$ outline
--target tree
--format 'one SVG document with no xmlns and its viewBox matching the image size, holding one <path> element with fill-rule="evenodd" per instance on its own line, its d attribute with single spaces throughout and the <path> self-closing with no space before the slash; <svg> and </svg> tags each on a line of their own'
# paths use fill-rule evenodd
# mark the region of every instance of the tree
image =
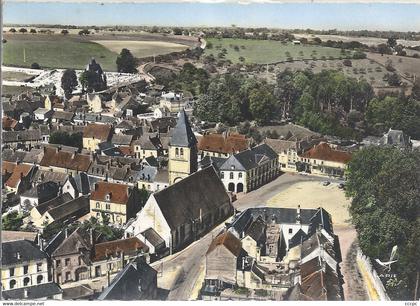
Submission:
<svg viewBox="0 0 420 306">
<path fill-rule="evenodd" d="M 357 51 L 353 53 L 353 59 L 365 59 L 367 57 L 366 53 L 359 51 Z"/>
<path fill-rule="evenodd" d="M 91 32 L 87 29 L 84 29 L 80 31 L 77 33 L 81 36 L 85 35 L 89 35 L 90 33 Z"/>
<path fill-rule="evenodd" d="M 37 33 L 36 29 L 32 28 L 31 30 L 30 28 L 30 33 L 33 34 Z"/>
<path fill-rule="evenodd" d="M 2 230 L 7 230 L 16 231 L 20 230 L 20 229 L 23 224 L 23 220 L 24 216 L 20 214 L 16 211 L 13 211 L 2 217 Z"/>
<path fill-rule="evenodd" d="M 27 29 L 25 28 L 21 28 L 20 27 L 19 32 L 23 34 L 27 33 Z"/>
<path fill-rule="evenodd" d="M 15 28 L 11 28 L 10 27 L 9 32 L 14 33 L 16 33 L 16 29 Z"/>
<path fill-rule="evenodd" d="M 420 225 L 418 217 L 419 212 L 420 194 L 418 184 L 420 169 L 420 153 L 416 151 L 405 151 L 390 147 L 377 147 L 371 146 L 354 153 L 348 167 L 347 174 L 346 195 L 352 198 L 350 213 L 357 232 L 360 246 L 363 252 L 372 258 L 378 258 L 385 261 L 394 245 L 398 245 L 398 261 L 392 265 L 392 272 L 398 276 L 392 281 L 386 282 L 387 291 L 391 299 L 412 300 L 414 296 L 414 291 L 416 284 L 416 272 L 420 270 L 420 251 L 418 244 L 420 237 L 418 229 Z"/>
<path fill-rule="evenodd" d="M 131 53 L 129 49 L 123 48 L 119 56 L 118 56 L 116 61 L 118 72 L 127 73 L 135 73 L 137 72 L 136 65 L 136 61 L 132 54 Z"/>
<path fill-rule="evenodd" d="M 254 119 L 259 123 L 267 123 L 273 118 L 275 105 L 275 99 L 273 95 L 271 90 L 266 86 L 258 89 L 254 89 L 250 92 L 249 99 L 249 105 L 250 111 Z"/>
<path fill-rule="evenodd" d="M 72 93 L 76 88 L 78 86 L 78 82 L 76 73 L 74 69 L 66 69 L 63 74 L 61 80 L 61 86 L 67 98 L 69 98 Z"/>
<path fill-rule="evenodd" d="M 80 148 L 84 147 L 83 146 L 83 137 L 82 133 L 76 133 L 70 134 L 66 132 L 62 132 L 58 131 L 57 132 L 53 132 L 50 136 L 49 141 L 49 143 L 54 144 L 58 144 L 75 147 Z"/>
<path fill-rule="evenodd" d="M 347 67 L 352 67 L 352 63 L 350 59 L 346 59 L 344 60 L 343 61 L 343 65 Z"/>
<path fill-rule="evenodd" d="M 173 28 L 173 34 L 176 35 L 182 35 L 182 29 L 178 27 L 174 27 L 176 28 Z"/>
<path fill-rule="evenodd" d="M 41 69 L 40 65 L 37 63 L 35 62 L 31 64 L 31 69 Z"/>
<path fill-rule="evenodd" d="M 395 37 L 391 37 L 389 38 L 388 38 L 387 42 L 387 46 L 392 49 L 394 49 L 397 45 L 397 39 Z"/>
<path fill-rule="evenodd" d="M 61 32 L 61 34 L 65 35 L 69 34 L 69 31 L 67 29 L 63 29 Z"/>
<path fill-rule="evenodd" d="M 391 86 L 397 87 L 401 85 L 401 79 L 399 75 L 395 73 L 391 73 L 393 74 L 387 74 L 386 76 L 388 84 Z"/>
</svg>

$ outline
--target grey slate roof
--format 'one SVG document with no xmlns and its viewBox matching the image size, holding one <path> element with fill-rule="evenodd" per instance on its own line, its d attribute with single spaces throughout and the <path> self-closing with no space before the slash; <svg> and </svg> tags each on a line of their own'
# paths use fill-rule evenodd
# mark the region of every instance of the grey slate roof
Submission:
<svg viewBox="0 0 420 306">
<path fill-rule="evenodd" d="M 59 187 L 57 183 L 50 181 L 39 184 L 38 184 L 32 188 L 22 193 L 21 196 L 27 197 L 38 198 L 42 200 L 47 198 L 49 199 L 57 195 L 58 191 L 59 191 Z"/>
<path fill-rule="evenodd" d="M 160 191 L 153 194 L 160 209 L 169 226 L 174 229 L 183 224 L 189 223 L 192 220 L 197 220 L 200 216 L 200 210 L 202 215 L 213 212 L 220 207 L 230 203 L 230 199 L 223 184 L 220 180 L 214 168 L 210 166 L 193 174 L 170 186 Z"/>
<path fill-rule="evenodd" d="M 197 145 L 197 140 L 193 132 L 187 116 L 184 109 L 179 114 L 177 124 L 173 130 L 170 142 L 170 146 L 191 147 Z"/>
<path fill-rule="evenodd" d="M 48 212 L 54 219 L 55 222 L 60 220 L 67 219 L 72 216 L 81 216 L 85 215 L 89 212 L 90 208 L 89 203 L 89 197 L 82 196 L 62 204 L 49 210 Z"/>
<path fill-rule="evenodd" d="M 155 298 L 151 296 L 149 291 L 148 293 L 145 289 L 151 288 L 155 293 L 156 287 L 157 272 L 145 262 L 138 259 L 131 262 L 122 270 L 117 274 L 109 286 L 102 292 L 98 298 L 98 300 L 138 300 Z M 143 289 L 144 290 L 139 290 L 139 283 Z"/>
<path fill-rule="evenodd" d="M 28 152 L 24 151 L 14 151 L 11 149 L 6 149 L 2 151 L 1 156 L 2 154 L 2 159 L 3 161 L 14 162 L 20 162 L 24 160 Z"/>
<path fill-rule="evenodd" d="M 65 173 L 46 171 L 48 170 L 42 170 L 38 169 L 35 174 L 32 181 L 36 183 L 41 182 L 53 181 L 54 182 L 64 184 L 67 178 L 67 174 Z"/>
<path fill-rule="evenodd" d="M 275 159 L 278 157 L 276 152 L 269 146 L 266 144 L 262 144 L 238 153 L 231 156 L 224 162 L 220 168 L 220 170 L 240 170 L 244 171 L 252 169 L 258 166 L 262 162 L 268 159 L 270 160 Z"/>
<path fill-rule="evenodd" d="M 73 199 L 69 193 L 64 193 L 50 200 L 35 207 L 41 215 L 50 210 L 61 205 L 70 201 Z"/>
<path fill-rule="evenodd" d="M 396 146 L 404 148 L 409 147 L 411 146 L 411 142 L 410 137 L 406 135 L 403 131 L 399 130 L 394 130 L 390 129 L 380 140 L 380 144 L 385 145 L 387 145 Z"/>
<path fill-rule="evenodd" d="M 148 228 L 148 229 L 142 232 L 141 235 L 142 235 L 154 246 L 156 250 L 164 249 L 165 247 L 165 240 L 152 228 Z"/>
<path fill-rule="evenodd" d="M 11 142 L 32 141 L 40 141 L 42 137 L 41 136 L 41 131 L 37 129 L 36 130 L 32 130 L 14 131 L 4 131 L 2 132 L 3 142 L 8 143 L 6 142 Z"/>
<path fill-rule="evenodd" d="M 46 253 L 40 250 L 38 246 L 34 243 L 30 241 L 26 240 L 14 240 L 16 241 L 2 242 L 2 265 L 5 266 L 20 264 L 24 262 L 42 260 L 47 259 Z M 18 259 L 17 253 L 19 253 L 20 258 Z"/>
<path fill-rule="evenodd" d="M 246 231 L 251 222 L 260 216 L 267 223 L 273 222 L 277 224 L 292 224 L 296 223 L 297 213 L 297 209 L 289 208 L 260 207 L 259 207 L 254 208 L 249 208 L 244 211 L 232 222 L 231 227 L 239 234 Z M 317 213 L 317 209 L 301 209 L 300 214 L 301 224 L 309 225 L 311 222 L 311 218 Z"/>
<path fill-rule="evenodd" d="M 20 300 L 25 299 L 30 300 L 46 298 L 61 294 L 63 290 L 56 283 L 50 282 L 51 283 L 46 283 L 32 286 L 4 291 L 2 293 L 3 299 L 14 300 Z M 27 290 L 27 297 L 25 297 L 25 290 Z"/>
<path fill-rule="evenodd" d="M 114 134 L 111 141 L 113 144 L 120 145 L 130 145 L 133 139 L 133 135 L 115 134 Z"/>
<path fill-rule="evenodd" d="M 79 193 L 85 195 L 89 194 L 91 189 L 90 190 L 89 178 L 87 174 L 83 172 L 71 177 L 70 175 L 69 180 L 70 182 L 76 189 Z"/>
</svg>

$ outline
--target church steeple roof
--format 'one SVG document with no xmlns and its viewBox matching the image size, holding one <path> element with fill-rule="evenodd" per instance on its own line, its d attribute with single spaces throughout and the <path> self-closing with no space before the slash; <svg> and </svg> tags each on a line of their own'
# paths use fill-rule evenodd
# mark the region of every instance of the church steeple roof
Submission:
<svg viewBox="0 0 420 306">
<path fill-rule="evenodd" d="M 178 120 L 176 125 L 173 131 L 170 143 L 171 146 L 190 147 L 197 145 L 197 140 L 193 132 L 187 116 L 185 110 L 181 110 L 178 116 Z"/>
</svg>

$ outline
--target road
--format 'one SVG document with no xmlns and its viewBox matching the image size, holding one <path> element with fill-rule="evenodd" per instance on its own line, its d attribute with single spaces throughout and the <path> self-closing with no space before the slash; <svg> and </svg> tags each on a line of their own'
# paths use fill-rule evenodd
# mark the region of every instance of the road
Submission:
<svg viewBox="0 0 420 306">
<path fill-rule="evenodd" d="M 189 300 L 195 298 L 204 278 L 204 272 L 205 254 L 214 236 L 218 234 L 225 224 L 221 224 L 214 229 L 208 234 L 185 249 L 177 253 L 152 264 L 152 267 L 159 271 L 158 278 L 158 286 L 169 291 L 167 300 Z M 241 210 L 252 207 L 264 206 L 269 199 L 278 193 L 286 189 L 297 182 L 308 181 L 323 181 L 328 180 L 324 177 L 306 176 L 295 174 L 283 174 L 276 179 L 258 189 L 246 194 L 240 196 L 233 204 L 236 209 Z M 332 182 L 339 182 L 335 179 L 327 179 Z"/>
</svg>

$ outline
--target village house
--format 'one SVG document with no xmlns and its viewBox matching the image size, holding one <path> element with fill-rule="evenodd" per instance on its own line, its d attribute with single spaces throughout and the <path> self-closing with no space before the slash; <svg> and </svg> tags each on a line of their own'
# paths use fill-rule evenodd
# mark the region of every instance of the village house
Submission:
<svg viewBox="0 0 420 306">
<path fill-rule="evenodd" d="M 260 145 L 233 155 L 228 158 L 220 167 L 220 178 L 228 191 L 239 193 L 242 192 L 246 193 L 259 187 L 269 182 L 278 176 L 279 172 L 278 161 L 278 156 L 267 144 L 260 144 Z"/>
<path fill-rule="evenodd" d="M 54 111 L 53 115 L 52 113 L 51 121 L 52 123 L 63 124 L 71 124 L 75 115 L 74 112 L 66 111 Z"/>
<path fill-rule="evenodd" d="M 99 143 L 106 142 L 110 140 L 112 135 L 112 126 L 92 123 L 84 127 L 83 134 L 83 148 L 93 152 L 99 149 Z"/>
<path fill-rule="evenodd" d="M 98 300 L 152 300 L 157 298 L 157 271 L 150 267 L 145 260 L 143 256 L 139 256 L 126 265 L 115 277 L 109 286 L 99 295 Z"/>
<path fill-rule="evenodd" d="M 380 140 L 380 145 L 387 146 L 393 146 L 398 147 L 404 149 L 410 149 L 412 146 L 411 138 L 401 130 L 394 130 L 390 128 L 388 132 L 384 134 Z"/>
<path fill-rule="evenodd" d="M 64 234 L 63 241 L 51 252 L 52 272 L 53 281 L 61 285 L 67 283 L 67 282 L 78 281 L 90 278 L 90 269 L 92 253 L 92 248 L 94 244 L 94 233 L 92 232 L 88 233 L 80 228 L 78 228 L 69 235 L 67 229 L 64 230 Z"/>
<path fill-rule="evenodd" d="M 11 174 L 5 182 L 4 186 L 7 192 L 21 193 L 30 187 L 30 179 L 33 174 L 35 170 L 34 166 L 27 164 L 19 163 L 14 166 Z M 8 171 L 6 167 L 6 171 L 10 172 L 10 168 Z"/>
<path fill-rule="evenodd" d="M 116 225 L 124 225 L 130 218 L 134 217 L 141 207 L 140 202 L 139 195 L 137 187 L 132 188 L 127 185 L 104 182 L 99 182 L 95 184 L 94 190 L 91 192 L 90 201 L 90 216 L 102 220 L 103 214 L 109 218 L 109 222 Z"/>
<path fill-rule="evenodd" d="M 30 211 L 34 207 L 45 202 L 50 200 L 54 198 L 58 195 L 59 190 L 59 186 L 56 182 L 48 181 L 39 184 L 35 184 L 35 182 L 32 182 L 33 187 L 24 192 L 20 196 L 20 209 L 23 209 L 25 211 Z"/>
<path fill-rule="evenodd" d="M 39 165 L 41 170 L 71 174 L 75 175 L 80 172 L 87 172 L 91 163 L 93 159 L 91 155 L 84 154 L 80 154 L 76 152 L 68 152 L 61 149 L 61 147 L 44 147 L 44 154 L 42 159 Z"/>
<path fill-rule="evenodd" d="M 166 188 L 154 193 L 150 196 L 142 210 L 138 213 L 135 219 L 126 228 L 126 236 L 138 236 L 151 227 L 165 242 L 165 246 L 172 253 L 180 250 L 193 241 L 204 235 L 215 226 L 227 218 L 233 211 L 230 199 L 214 168 L 208 167 L 185 178 Z"/>
<path fill-rule="evenodd" d="M 227 157 L 245 150 L 249 148 L 250 144 L 250 140 L 243 135 L 235 133 L 225 132 L 221 134 L 205 134 L 198 137 L 198 151 L 202 158 L 205 156 L 220 157 Z"/>
<path fill-rule="evenodd" d="M 84 126 L 88 124 L 109 125 L 114 125 L 118 122 L 118 118 L 114 117 L 111 115 L 102 115 L 102 113 L 90 113 L 78 112 L 73 119 L 74 123 L 79 126 Z"/>
<path fill-rule="evenodd" d="M 23 128 L 23 124 L 13 118 L 6 116 L 5 115 L 2 119 L 2 129 L 5 131 L 15 131 L 22 130 Z"/>
<path fill-rule="evenodd" d="M 303 171 L 308 172 L 312 174 L 319 175 L 324 175 L 342 177 L 344 176 L 345 169 L 347 169 L 347 165 L 351 158 L 351 153 L 344 151 L 337 150 L 332 148 L 327 143 L 323 142 L 319 144 L 299 155 L 299 161 L 297 165 L 298 171 Z"/>
<path fill-rule="evenodd" d="M 270 146 L 279 156 L 279 165 L 281 171 L 290 172 L 296 172 L 296 164 L 299 160 L 298 153 L 300 153 L 298 143 L 297 141 L 292 141 L 277 139 L 268 139 L 268 138 L 264 140 L 264 143 Z"/>
<path fill-rule="evenodd" d="M 45 123 L 48 123 L 51 119 L 54 112 L 54 111 L 49 109 L 43 108 L 38 108 L 33 112 L 34 114 L 34 120 L 37 121 Z"/>
<path fill-rule="evenodd" d="M 2 140 L 5 147 L 17 149 L 22 148 L 24 149 L 33 147 L 40 143 L 42 139 L 41 135 L 41 131 L 37 129 L 31 129 L 33 130 L 10 131 L 2 131 Z"/>
<path fill-rule="evenodd" d="M 242 248 L 241 241 L 230 232 L 228 231 L 220 234 L 213 240 L 208 249 L 206 255 L 205 265 L 204 292 L 211 293 L 215 293 L 226 288 L 231 288 L 237 285 L 237 271 L 241 266 L 246 253 Z M 207 300 L 212 298 L 203 298 Z"/>
<path fill-rule="evenodd" d="M 2 297 L 4 299 L 18 300 L 23 299 L 37 300 L 40 299 L 61 299 L 62 291 L 60 287 L 55 283 L 49 281 L 48 266 L 48 258 L 46 253 L 41 250 L 36 244 L 27 240 L 16 240 L 2 243 Z"/>
<path fill-rule="evenodd" d="M 119 273 L 128 263 L 139 256 L 142 256 L 146 262 L 149 262 L 149 248 L 141 241 L 136 237 L 131 237 L 129 238 L 105 242 L 95 244 L 92 258 L 91 277 L 93 278 L 103 276 L 108 276 L 108 282 L 111 274 Z"/>
<path fill-rule="evenodd" d="M 132 146 L 134 150 L 133 150 L 136 158 L 142 159 L 147 157 L 152 156 L 156 158 L 163 155 L 163 150 L 161 142 L 159 137 L 159 133 L 155 134 L 151 133 L 144 133 L 139 139 L 134 141 Z"/>
<path fill-rule="evenodd" d="M 182 93 L 179 93 L 169 92 L 167 93 L 162 93 L 159 104 L 160 107 L 165 109 L 171 113 L 176 113 L 181 112 L 184 108 L 187 102 L 184 98 Z"/>
<path fill-rule="evenodd" d="M 94 113 L 100 113 L 103 111 L 102 102 L 100 95 L 96 94 L 92 94 L 88 93 L 86 96 L 87 101 L 88 105 L 90 111 Z"/>
<path fill-rule="evenodd" d="M 73 199 L 69 193 L 64 193 L 50 200 L 38 205 L 31 209 L 29 219 L 32 224 L 36 227 L 41 229 L 54 222 L 77 220 L 82 217 L 87 215 L 89 212 L 89 199 L 83 196 Z"/>
</svg>

